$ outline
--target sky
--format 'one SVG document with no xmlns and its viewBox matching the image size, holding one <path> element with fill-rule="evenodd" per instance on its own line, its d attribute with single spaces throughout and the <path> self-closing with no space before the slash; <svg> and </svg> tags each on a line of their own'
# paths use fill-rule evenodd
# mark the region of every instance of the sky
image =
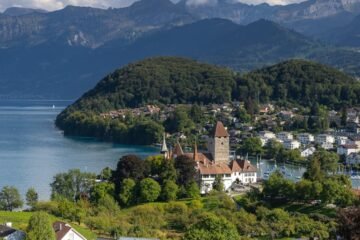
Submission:
<svg viewBox="0 0 360 240">
<path fill-rule="evenodd" d="M 45 9 L 51 11 L 61 9 L 68 5 L 81 6 L 88 6 L 100 8 L 107 8 L 112 7 L 116 8 L 128 6 L 138 0 L 0 0 L 0 11 L 4 11 L 7 7 L 21 7 L 32 8 Z M 264 2 L 274 5 L 275 4 L 283 4 L 281 5 L 297 2 L 300 0 L 232 0 L 251 4 L 258 4 Z M 193 5 L 204 4 L 213 4 L 218 0 L 188 0 L 188 3 Z M 180 0 L 178 0 L 171 0 L 176 2 Z"/>
</svg>

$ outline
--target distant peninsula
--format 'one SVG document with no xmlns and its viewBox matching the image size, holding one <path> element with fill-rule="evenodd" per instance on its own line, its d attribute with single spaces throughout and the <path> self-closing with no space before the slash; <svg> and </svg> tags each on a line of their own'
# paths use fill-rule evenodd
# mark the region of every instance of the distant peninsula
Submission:
<svg viewBox="0 0 360 240">
<path fill-rule="evenodd" d="M 179 136 L 184 132 L 190 133 L 195 129 L 206 129 L 206 123 L 212 118 L 220 119 L 225 116 L 207 115 L 203 114 L 209 106 L 215 104 L 220 105 L 237 102 L 238 108 L 244 107 L 247 114 L 254 116 L 258 111 L 259 106 L 270 103 L 283 108 L 297 107 L 302 108 L 310 108 L 315 105 L 319 105 L 338 110 L 346 106 L 353 106 L 360 103 L 360 84 L 356 79 L 330 67 L 318 63 L 301 60 L 290 60 L 245 74 L 240 74 L 229 69 L 199 62 L 185 58 L 171 57 L 155 57 L 133 63 L 115 71 L 103 79 L 92 89 L 58 115 L 56 121 L 56 126 L 63 130 L 65 135 L 92 137 L 102 140 L 120 143 L 146 145 L 160 142 L 164 131 L 172 133 L 179 131 Z M 234 109 L 233 117 L 242 118 L 241 113 L 239 109 Z"/>
</svg>

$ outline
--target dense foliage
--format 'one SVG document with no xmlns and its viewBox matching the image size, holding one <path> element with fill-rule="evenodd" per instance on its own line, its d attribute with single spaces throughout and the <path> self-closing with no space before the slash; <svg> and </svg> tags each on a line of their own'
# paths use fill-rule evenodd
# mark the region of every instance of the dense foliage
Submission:
<svg viewBox="0 0 360 240">
<path fill-rule="evenodd" d="M 47 213 L 43 212 L 35 212 L 31 217 L 29 221 L 27 232 L 27 238 L 25 239 L 34 240 L 54 240 L 56 239 L 54 230 L 53 229 L 51 219 L 49 215 Z"/>
<path fill-rule="evenodd" d="M 353 78 L 332 68 L 316 63 L 300 60 L 291 60 L 266 68 L 243 75 L 237 74 L 226 69 L 181 58 L 159 57 L 138 62 L 118 70 L 104 78 L 96 87 L 66 109 L 57 117 L 56 124 L 68 135 L 77 135 L 97 138 L 121 143 L 140 144 L 149 144 L 160 141 L 162 133 L 165 129 L 169 132 L 185 132 L 195 128 L 196 123 L 202 122 L 201 113 L 196 108 L 188 110 L 177 109 L 164 120 L 160 120 L 158 116 L 134 116 L 130 114 L 123 117 L 105 117 L 100 114 L 123 108 L 141 107 L 147 104 L 155 104 L 161 106 L 168 104 L 191 103 L 205 104 L 222 103 L 232 101 L 244 101 L 246 111 L 251 114 L 256 112 L 258 103 L 274 102 L 281 105 L 299 105 L 324 110 L 314 115 L 318 118 L 309 117 L 305 124 L 310 129 L 326 129 L 329 124 L 322 116 L 327 113 L 325 107 L 339 109 L 345 105 L 350 106 L 360 103 L 360 83 Z M 244 115 L 244 120 L 249 121 L 250 115 Z"/>
</svg>

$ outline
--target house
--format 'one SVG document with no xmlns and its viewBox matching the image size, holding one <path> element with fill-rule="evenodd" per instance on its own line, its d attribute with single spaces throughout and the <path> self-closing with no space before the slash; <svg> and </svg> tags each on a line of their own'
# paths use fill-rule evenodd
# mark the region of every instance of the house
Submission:
<svg viewBox="0 0 360 240">
<path fill-rule="evenodd" d="M 352 153 L 358 153 L 360 150 L 356 144 L 344 144 L 346 145 L 342 145 L 338 146 L 337 150 L 337 154 L 342 155 L 346 155 L 346 156 L 351 154 Z"/>
<path fill-rule="evenodd" d="M 334 144 L 329 142 L 325 142 L 320 144 L 319 143 L 319 147 L 320 147 L 326 150 L 329 150 L 334 148 Z"/>
<path fill-rule="evenodd" d="M 298 134 L 297 137 L 298 141 L 303 145 L 308 145 L 312 143 L 315 139 L 313 135 L 309 133 L 300 133 L 302 134 Z"/>
<path fill-rule="evenodd" d="M 289 120 L 293 118 L 294 116 L 293 112 L 289 111 L 281 111 L 278 115 L 281 119 L 285 120 Z"/>
<path fill-rule="evenodd" d="M 261 141 L 262 145 L 263 146 L 264 146 L 272 139 L 276 139 L 276 135 L 272 132 L 268 131 L 260 131 L 259 133 L 259 137 Z"/>
<path fill-rule="evenodd" d="M 12 223 L 7 223 L 4 225 L 0 225 L 0 239 L 9 240 L 25 240 L 26 238 L 26 234 L 22 231 L 17 230 L 13 228 L 12 227 Z"/>
<path fill-rule="evenodd" d="M 306 158 L 314 154 L 316 150 L 315 147 L 311 147 L 309 148 L 308 148 L 304 150 L 301 152 L 301 156 Z"/>
<path fill-rule="evenodd" d="M 352 136 L 350 137 L 351 143 L 356 144 L 360 149 L 360 135 L 354 135 L 356 136 Z"/>
<path fill-rule="evenodd" d="M 196 143 L 192 152 L 183 153 L 183 152 L 179 143 L 174 147 L 174 151 L 170 153 L 171 157 L 183 155 L 187 156 L 196 162 L 196 168 L 198 175 L 198 180 L 201 194 L 205 194 L 212 190 L 214 181 L 218 176 L 222 179 L 224 186 L 224 190 L 227 191 L 231 189 L 234 184 L 247 184 L 256 183 L 257 179 L 257 169 L 247 160 L 233 159 L 230 154 L 230 142 L 229 135 L 222 122 L 217 122 L 210 137 L 208 138 L 207 151 L 203 152 L 199 152 Z"/>
<path fill-rule="evenodd" d="M 358 153 L 352 153 L 347 156 L 346 157 L 346 163 L 349 164 L 353 165 L 360 164 L 360 154 Z"/>
<path fill-rule="evenodd" d="M 63 222 L 58 221 L 53 224 L 53 228 L 55 232 L 56 240 L 88 240 L 68 224 L 64 222 Z"/>
<path fill-rule="evenodd" d="M 283 143 L 284 148 L 291 150 L 297 149 L 300 148 L 300 144 L 301 145 L 299 141 L 295 140 L 287 140 L 283 142 Z"/>
<path fill-rule="evenodd" d="M 339 147 L 339 145 L 343 145 L 348 144 L 349 140 L 349 138 L 345 136 L 336 136 L 336 143 Z"/>
<path fill-rule="evenodd" d="M 288 132 L 281 132 L 276 135 L 277 139 L 278 139 L 282 142 L 284 142 L 288 140 L 292 140 L 294 138 L 292 134 Z"/>
<path fill-rule="evenodd" d="M 334 148 L 335 139 L 334 136 L 327 134 L 320 134 L 316 136 L 315 141 L 319 146 L 327 150 Z"/>
<path fill-rule="evenodd" d="M 270 131 L 260 131 L 259 134 L 259 136 L 267 139 L 275 139 L 276 137 L 275 133 L 274 133 Z"/>
</svg>

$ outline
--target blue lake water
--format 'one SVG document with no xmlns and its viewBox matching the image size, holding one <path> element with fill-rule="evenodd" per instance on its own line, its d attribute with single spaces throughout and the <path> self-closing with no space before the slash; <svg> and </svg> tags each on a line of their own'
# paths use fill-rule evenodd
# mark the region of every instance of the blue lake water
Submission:
<svg viewBox="0 0 360 240">
<path fill-rule="evenodd" d="M 70 103 L 69 101 L 0 101 L 0 189 L 4 186 L 9 185 L 17 187 L 23 196 L 29 187 L 34 187 L 38 192 L 41 200 L 48 200 L 50 196 L 50 184 L 54 175 L 74 168 L 97 173 L 107 166 L 114 168 L 119 158 L 124 155 L 129 154 L 136 154 L 143 157 L 154 154 L 158 152 L 157 148 L 136 146 L 118 145 L 99 142 L 87 139 L 76 139 L 64 137 L 62 133 L 54 125 L 55 116 Z M 51 107 L 55 104 L 55 108 Z"/>
</svg>

